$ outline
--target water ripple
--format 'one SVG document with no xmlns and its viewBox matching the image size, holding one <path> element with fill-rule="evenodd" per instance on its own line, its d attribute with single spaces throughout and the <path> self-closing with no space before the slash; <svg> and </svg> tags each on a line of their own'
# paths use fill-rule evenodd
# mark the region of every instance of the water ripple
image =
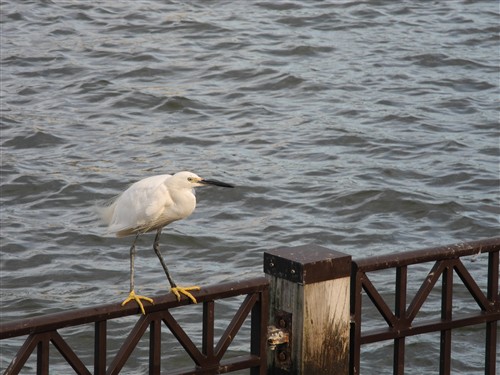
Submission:
<svg viewBox="0 0 500 375">
<path fill-rule="evenodd" d="M 122 4 L 69 2 L 19 2 L 8 0 L 3 4 L 1 116 L 1 279 L 2 319 L 8 320 L 122 299 L 128 285 L 128 251 L 131 239 L 108 238 L 91 209 L 142 177 L 185 169 L 237 184 L 233 191 L 199 190 L 198 209 L 190 219 L 167 227 L 161 240 L 171 271 L 183 282 L 208 284 L 261 274 L 262 252 L 270 248 L 314 243 L 360 257 L 498 235 L 500 217 L 498 123 L 498 11 L 493 2 L 345 2 L 261 1 L 242 5 L 238 2 L 126 2 Z M 144 236 L 139 243 L 137 286 L 147 295 L 167 291 L 167 285 L 151 248 L 152 236 Z M 410 354 L 436 351 L 436 343 L 426 337 L 406 345 L 414 347 L 407 359 L 418 373 L 428 373 L 433 368 Z M 386 345 L 366 349 L 364 368 L 386 363 Z M 477 373 L 475 361 L 456 361 L 456 372 Z M 473 263 L 471 272 L 485 280 L 483 258 Z M 110 348 L 128 331 L 124 323 L 110 337 Z M 393 278 L 388 276 L 377 281 L 389 292 Z M 228 302 L 222 318 L 229 318 L 237 303 Z M 186 312 L 185 321 L 194 327 L 195 313 Z M 429 313 L 440 308 L 438 302 L 430 302 Z M 415 277 L 424 277 L 426 269 L 415 270 Z M 9 344 L 7 353 L 14 353 L 18 346 Z"/>
</svg>

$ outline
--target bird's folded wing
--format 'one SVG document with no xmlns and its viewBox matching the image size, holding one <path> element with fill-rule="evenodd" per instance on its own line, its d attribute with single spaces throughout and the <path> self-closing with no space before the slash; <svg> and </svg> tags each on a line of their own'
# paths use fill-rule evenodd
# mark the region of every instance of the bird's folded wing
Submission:
<svg viewBox="0 0 500 375">
<path fill-rule="evenodd" d="M 165 185 L 163 183 L 169 175 L 163 175 L 161 176 L 155 176 L 140 181 L 130 186 L 125 192 L 121 194 L 113 204 L 114 208 L 111 220 L 108 229 L 109 233 L 114 233 L 137 230 L 146 231 L 156 223 L 166 209 L 173 204 L 172 200 Z"/>
</svg>

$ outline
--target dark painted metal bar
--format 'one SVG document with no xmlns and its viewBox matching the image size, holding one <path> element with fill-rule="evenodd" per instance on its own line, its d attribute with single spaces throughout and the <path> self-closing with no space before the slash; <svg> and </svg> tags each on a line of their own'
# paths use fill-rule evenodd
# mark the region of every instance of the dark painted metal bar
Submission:
<svg viewBox="0 0 500 375">
<path fill-rule="evenodd" d="M 207 359 L 198 349 L 191 339 L 174 318 L 169 311 L 164 311 L 162 315 L 163 317 L 163 321 L 167 326 L 178 341 L 197 366 L 203 366 L 207 363 Z"/>
<path fill-rule="evenodd" d="M 135 348 L 137 344 L 142 337 L 149 325 L 150 320 L 148 316 L 141 316 L 136 324 L 132 330 L 123 343 L 118 352 L 113 359 L 107 371 L 107 375 L 118 375 L 121 371 L 126 362 Z"/>
<path fill-rule="evenodd" d="M 107 320 L 95 321 L 94 354 L 94 374 L 98 375 L 101 374 L 105 374 L 106 370 L 106 363 L 107 355 L 106 357 L 107 344 Z"/>
<path fill-rule="evenodd" d="M 405 367 L 404 357 L 405 355 L 405 337 L 401 338 L 394 339 L 393 370 L 393 374 L 398 375 L 404 375 Z"/>
<path fill-rule="evenodd" d="M 396 328 L 399 329 L 402 325 L 407 324 L 406 319 L 406 307 L 407 285 L 407 266 L 403 266 L 396 269 L 396 287 L 395 294 L 396 292 L 395 305 L 395 315 L 397 319 L 397 323 Z M 404 375 L 405 353 L 405 338 L 394 338 L 394 350 L 393 373 L 396 375 Z"/>
<path fill-rule="evenodd" d="M 383 298 L 379 293 L 365 273 L 363 276 L 362 286 L 366 293 L 373 303 L 388 325 L 394 327 L 396 323 L 395 322 L 395 317 L 391 310 Z"/>
<path fill-rule="evenodd" d="M 235 315 L 228 326 L 228 327 L 221 337 L 220 340 L 215 349 L 215 355 L 218 361 L 220 361 L 232 341 L 249 314 L 256 302 L 258 298 L 258 294 L 251 294 L 247 296 Z"/>
<path fill-rule="evenodd" d="M 354 261 L 352 265 L 350 293 L 350 310 L 351 320 L 350 324 L 349 359 L 349 369 L 350 375 L 358 375 L 360 370 L 361 343 L 362 345 L 361 329 L 362 289 L 362 284 L 365 273 L 359 271 L 357 265 Z"/>
<path fill-rule="evenodd" d="M 21 370 L 29 357 L 37 346 L 38 342 L 37 335 L 30 335 L 18 351 L 16 355 L 4 373 L 4 375 L 18 374 Z"/>
<path fill-rule="evenodd" d="M 222 361 L 218 367 L 205 369 L 196 367 L 184 368 L 176 370 L 168 373 L 171 375 L 205 375 L 222 374 L 255 367 L 260 365 L 260 358 L 252 355 L 245 355 L 232 358 Z"/>
<path fill-rule="evenodd" d="M 202 344 L 202 352 L 207 358 L 212 359 L 214 358 L 214 335 L 215 313 L 214 308 L 215 306 L 214 301 L 206 301 L 203 306 L 203 321 Z"/>
<path fill-rule="evenodd" d="M 389 328 L 384 328 L 365 331 L 362 334 L 360 340 L 361 345 L 366 344 L 403 337 L 413 336 L 425 333 L 435 332 L 448 329 L 460 328 L 480 324 L 485 324 L 489 322 L 494 322 L 500 320 L 500 312 L 488 313 L 482 312 L 478 314 L 470 314 L 462 316 L 451 321 L 445 321 L 438 319 L 427 320 L 424 322 L 414 323 L 406 328 L 397 330 Z"/>
<path fill-rule="evenodd" d="M 149 327 L 150 334 L 149 341 L 149 375 L 159 375 L 161 371 L 161 319 L 155 319 L 151 321 Z"/>
<path fill-rule="evenodd" d="M 44 333 L 37 336 L 39 340 L 37 347 L 37 375 L 49 375 L 49 351 L 50 333 Z"/>
<path fill-rule="evenodd" d="M 441 275 L 446 265 L 446 260 L 442 260 L 436 262 L 429 273 L 411 302 L 408 308 L 406 316 L 409 322 L 412 322 L 415 317 L 425 301 Z"/>
<path fill-rule="evenodd" d="M 496 237 L 488 239 L 444 246 L 411 251 L 407 251 L 356 260 L 355 261 L 360 270 L 365 272 L 383 269 L 398 267 L 406 265 L 422 263 L 442 260 L 476 254 L 480 252 L 483 253 L 495 252 L 500 250 L 500 237 Z"/>
<path fill-rule="evenodd" d="M 250 348 L 251 354 L 257 357 L 260 357 L 260 366 L 255 366 L 251 368 L 250 375 L 263 375 L 267 374 L 267 330 L 268 322 L 269 300 L 269 294 L 267 289 L 259 294 L 259 298 L 252 309 L 251 316 L 251 337 Z"/>
<path fill-rule="evenodd" d="M 500 309 L 499 281 L 499 268 L 500 268 L 499 264 L 500 252 L 499 252 L 489 254 L 488 271 L 488 279 L 487 296 L 488 300 L 493 301 L 494 305 L 498 309 Z"/>
<path fill-rule="evenodd" d="M 91 373 L 71 348 L 66 342 L 60 335 L 57 331 L 51 332 L 50 340 L 58 350 L 65 359 L 70 366 L 74 369 L 77 374 L 84 375 L 90 375 Z"/>
<path fill-rule="evenodd" d="M 441 310 L 441 317 L 443 321 L 452 322 L 452 308 L 453 286 L 453 269 L 451 264 L 444 269 L 442 277 L 442 287 Z M 452 333 L 451 329 L 441 330 L 440 341 L 440 375 L 449 375 L 451 371 L 451 343 Z"/>
<path fill-rule="evenodd" d="M 485 369 L 485 375 L 496 375 L 498 336 L 498 322 L 490 322 L 486 324 L 485 357 L 486 364 Z M 488 272 L 488 276 L 487 297 L 496 309 L 500 310 L 499 281 L 499 264 L 500 252 L 489 253 Z"/>
<path fill-rule="evenodd" d="M 20 320 L 0 324 L 0 340 L 2 339 L 35 333 L 56 330 L 61 328 L 95 322 L 101 320 L 108 320 L 131 315 L 139 314 L 140 310 L 138 306 L 134 304 L 128 304 L 122 307 L 120 303 L 109 304 L 73 310 Z M 198 302 L 201 303 L 210 300 L 226 298 L 243 294 L 247 294 L 260 291 L 264 285 L 269 285 L 265 277 L 259 277 L 253 279 L 220 284 L 203 287 L 196 295 Z M 187 299 L 182 299 L 179 303 L 173 294 L 170 293 L 154 297 L 155 304 L 150 306 L 145 306 L 146 312 L 153 312 L 190 304 L 191 302 Z"/>
<path fill-rule="evenodd" d="M 484 311 L 490 311 L 494 309 L 494 306 L 490 305 L 487 296 L 483 293 L 478 285 L 472 276 L 461 261 L 460 259 L 457 259 L 454 268 L 456 272 L 471 295 L 475 300 L 480 308 Z"/>
<path fill-rule="evenodd" d="M 485 368 L 485 375 L 496 375 L 497 354 L 498 326 L 498 321 L 486 323 L 486 338 L 485 343 L 486 347 L 485 352 L 485 361 L 486 365 Z"/>
</svg>

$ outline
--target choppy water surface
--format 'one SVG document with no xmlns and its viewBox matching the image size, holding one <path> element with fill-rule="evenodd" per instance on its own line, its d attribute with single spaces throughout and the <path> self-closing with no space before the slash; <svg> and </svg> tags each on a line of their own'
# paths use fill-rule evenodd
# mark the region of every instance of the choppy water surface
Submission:
<svg viewBox="0 0 500 375">
<path fill-rule="evenodd" d="M 1 302 L 2 321 L 122 300 L 128 291 L 129 239 L 107 238 L 91 210 L 95 202 L 107 200 L 139 178 L 186 169 L 238 185 L 231 191 L 214 188 L 199 189 L 197 212 L 188 220 L 171 225 L 163 232 L 162 245 L 173 275 L 180 284 L 212 284 L 261 274 L 263 251 L 279 246 L 314 243 L 359 257 L 496 236 L 499 228 L 499 8 L 497 2 L 343 1 L 328 2 L 148 1 L 94 2 L 6 0 L 2 7 L 2 57 Z M 154 295 L 167 290 L 167 283 L 151 247 L 152 236 L 144 236 L 139 245 L 136 285 L 139 292 Z M 458 332 L 463 341 L 454 345 L 453 373 L 481 374 L 484 350 L 480 340 L 481 326 Z M 438 334 L 412 338 L 407 350 L 408 374 L 437 373 Z M 389 342 L 365 349 L 362 372 L 391 373 Z M 193 333 L 199 331 L 197 309 L 179 313 Z M 1 365 L 4 369 L 20 343 L 3 343 Z M 486 257 L 467 265 L 480 276 L 485 273 Z M 129 364 L 128 373 L 142 373 L 148 360 L 144 353 L 144 361 Z M 126 336 L 128 323 L 115 329 L 110 339 Z M 235 311 L 238 300 L 224 307 L 222 319 Z M 389 285 L 393 278 L 382 276 L 378 283 Z M 89 344 L 81 339 L 74 344 L 85 349 Z M 163 350 L 174 357 L 183 350 Z M 414 278 L 423 279 L 425 270 Z"/>
</svg>

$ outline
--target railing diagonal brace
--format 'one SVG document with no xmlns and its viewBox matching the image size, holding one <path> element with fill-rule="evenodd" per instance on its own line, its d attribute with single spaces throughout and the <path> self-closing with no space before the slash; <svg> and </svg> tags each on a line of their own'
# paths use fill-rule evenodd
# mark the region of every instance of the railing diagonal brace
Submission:
<svg viewBox="0 0 500 375">
<path fill-rule="evenodd" d="M 423 282 L 420 288 L 414 297 L 408 308 L 407 313 L 407 318 L 408 322 L 412 322 L 422 306 L 425 301 L 446 267 L 447 261 L 436 261 L 433 267 Z"/>
<path fill-rule="evenodd" d="M 219 362 L 222 358 L 227 349 L 231 343 L 255 304 L 258 299 L 258 293 L 254 293 L 246 296 L 245 300 L 238 310 L 228 326 L 228 327 L 221 337 L 216 347 L 215 351 L 215 355 Z"/>
<path fill-rule="evenodd" d="M 78 374 L 86 374 L 90 375 L 90 372 L 66 342 L 57 331 L 52 331 L 50 339 L 51 341 L 61 354 L 71 366 Z"/>
<path fill-rule="evenodd" d="M 468 290 L 479 306 L 483 311 L 491 311 L 492 309 L 485 294 L 481 290 L 478 285 L 469 272 L 465 267 L 459 258 L 454 265 L 455 270 L 465 286 Z"/>
<path fill-rule="evenodd" d="M 168 310 L 162 311 L 162 320 L 167 326 L 195 363 L 198 366 L 202 366 L 206 361 L 206 357 L 202 354 L 183 329 L 178 323 Z"/>
<path fill-rule="evenodd" d="M 144 333 L 149 326 L 154 314 L 150 314 L 145 316 L 143 315 L 141 316 L 129 335 L 114 358 L 107 371 L 107 375 L 118 375 L 128 359 L 142 337 Z"/>
<path fill-rule="evenodd" d="M 28 337 L 24 343 L 18 351 L 16 355 L 5 372 L 4 375 L 18 374 L 21 370 L 28 359 L 31 355 L 33 351 L 37 346 L 40 341 L 39 334 L 33 334 L 28 336 Z"/>
<path fill-rule="evenodd" d="M 394 327 L 396 324 L 396 318 L 392 311 L 378 291 L 374 286 L 365 273 L 362 277 L 362 286 L 365 291 L 372 302 L 387 323 L 390 327 Z"/>
</svg>

